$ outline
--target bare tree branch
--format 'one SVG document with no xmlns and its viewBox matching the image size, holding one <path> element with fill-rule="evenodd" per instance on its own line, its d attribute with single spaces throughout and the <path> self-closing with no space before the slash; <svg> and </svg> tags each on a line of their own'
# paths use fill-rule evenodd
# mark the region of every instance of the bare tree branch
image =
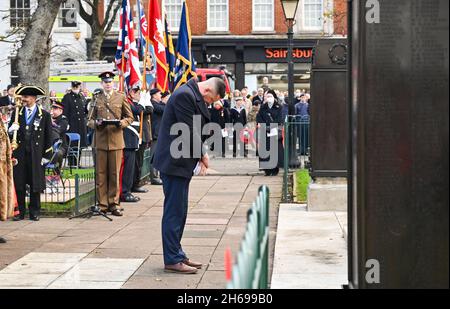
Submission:
<svg viewBox="0 0 450 309">
<path fill-rule="evenodd" d="M 93 10 L 95 9 L 94 5 L 91 1 L 87 0 L 81 0 L 90 6 Z M 80 6 L 81 6 L 81 2 L 79 1 Z"/>
<path fill-rule="evenodd" d="M 81 2 L 81 0 L 78 0 L 79 12 L 80 15 L 82 19 L 88 23 L 88 24 L 92 25 L 94 21 L 92 20 L 94 19 L 93 16 L 94 16 L 93 14 L 95 10 L 93 8 L 93 13 L 91 14 L 87 13 L 83 6 Z M 83 1 L 87 3 L 92 6 L 93 5 L 86 0 Z"/>
<path fill-rule="evenodd" d="M 117 14 L 120 8 L 120 4 L 118 3 L 113 12 L 113 14 L 111 14 L 111 17 L 105 28 L 104 33 L 105 35 L 110 32 L 113 25 L 116 21 L 117 17 L 118 14 Z"/>
</svg>

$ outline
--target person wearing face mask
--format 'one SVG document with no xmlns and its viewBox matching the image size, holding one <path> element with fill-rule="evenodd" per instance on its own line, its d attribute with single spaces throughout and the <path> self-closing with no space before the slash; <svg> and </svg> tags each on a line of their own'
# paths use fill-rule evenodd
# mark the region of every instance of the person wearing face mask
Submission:
<svg viewBox="0 0 450 309">
<path fill-rule="evenodd" d="M 69 129 L 68 133 L 78 133 L 80 136 L 80 145 L 81 149 L 87 147 L 87 130 L 86 107 L 86 98 L 82 95 L 81 90 L 81 81 L 73 81 L 71 84 L 72 87 L 70 92 L 65 95 L 62 100 L 62 104 L 64 108 L 64 114 L 67 118 L 69 123 Z M 70 156 L 68 159 L 68 164 L 71 166 L 77 166 L 80 164 L 74 156 Z"/>
<path fill-rule="evenodd" d="M 260 140 L 265 139 L 265 153 L 270 151 L 270 156 L 266 158 L 260 157 L 260 168 L 264 171 L 266 176 L 277 176 L 279 172 L 279 167 L 283 167 L 283 148 L 281 131 L 281 127 L 283 122 L 282 115 L 282 109 L 278 102 L 278 99 L 273 89 L 266 92 L 264 99 L 264 103 L 260 109 L 257 116 L 257 122 L 261 128 L 267 130 L 261 130 L 258 137 Z M 269 162 L 274 163 L 270 167 L 263 166 Z M 271 142 L 275 145 L 276 149 L 271 148 Z M 258 154 L 262 155 L 261 149 L 260 149 Z M 277 158 L 270 157 L 275 154 Z M 260 148 L 264 143 L 259 143 Z M 275 126 L 275 128 L 271 128 L 271 126 Z"/>
<path fill-rule="evenodd" d="M 173 272 L 181 274 L 190 274 L 197 273 L 202 268 L 202 264 L 190 260 L 182 248 L 181 242 L 188 212 L 189 188 L 190 182 L 194 174 L 204 176 L 209 168 L 209 157 L 204 143 L 209 136 L 202 134 L 204 126 L 210 121 L 210 113 L 207 107 L 225 97 L 226 85 L 222 79 L 214 77 L 200 83 L 194 77 L 173 93 L 166 106 L 159 130 L 159 141 L 153 160 L 154 167 L 159 171 L 163 181 L 164 201 L 164 209 L 162 221 L 162 231 L 164 268 L 165 272 Z M 174 130 L 176 124 L 178 129 Z"/>
</svg>

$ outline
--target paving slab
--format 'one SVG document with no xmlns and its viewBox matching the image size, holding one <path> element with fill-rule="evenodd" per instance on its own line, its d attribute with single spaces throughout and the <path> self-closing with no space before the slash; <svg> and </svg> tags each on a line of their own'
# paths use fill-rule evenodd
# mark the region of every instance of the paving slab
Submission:
<svg viewBox="0 0 450 309">
<path fill-rule="evenodd" d="M 271 288 L 276 289 L 282 288 L 289 289 L 314 288 L 322 289 L 326 288 L 339 289 L 347 282 L 347 251 L 341 228 L 335 212 L 309 212 L 297 205 L 285 205 L 280 206 L 277 235 L 274 256 L 273 273 L 271 283 Z"/>
<path fill-rule="evenodd" d="M 194 177 L 191 183 L 188 219 L 183 236 L 182 244 L 191 259 L 203 263 L 204 267 L 198 274 L 191 276 L 164 273 L 163 266 L 161 236 L 161 224 L 164 197 L 161 186 L 147 186 L 151 191 L 144 194 L 138 194 L 141 200 L 138 204 L 124 204 L 126 216 L 118 218 L 114 217 L 112 223 L 100 217 L 69 220 L 64 218 L 43 218 L 39 223 L 26 220 L 19 222 L 0 222 L 0 235 L 5 236 L 9 242 L 0 246 L 0 280 L 2 288 L 97 289 L 159 288 L 168 289 L 220 288 L 224 287 L 224 252 L 230 247 L 236 255 L 246 228 L 246 214 L 256 196 L 260 183 L 274 186 L 274 192 L 278 192 L 282 177 L 236 176 L 236 169 L 246 168 L 241 172 L 258 173 L 256 161 L 242 162 L 229 160 L 217 163 L 217 172 L 233 176 L 220 176 Z M 247 170 L 249 162 L 255 165 Z"/>
</svg>

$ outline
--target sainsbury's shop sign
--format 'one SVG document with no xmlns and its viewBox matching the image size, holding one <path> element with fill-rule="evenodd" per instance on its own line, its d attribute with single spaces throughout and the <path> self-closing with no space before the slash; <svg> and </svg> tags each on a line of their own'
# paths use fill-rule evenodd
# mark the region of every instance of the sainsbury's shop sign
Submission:
<svg viewBox="0 0 450 309">
<path fill-rule="evenodd" d="M 288 53 L 287 49 L 266 48 L 265 53 L 267 59 L 286 59 L 288 54 Z M 312 57 L 312 49 L 306 49 L 296 48 L 294 49 L 293 50 L 293 54 L 292 54 L 294 59 L 301 59 L 305 60 L 313 58 Z"/>
</svg>

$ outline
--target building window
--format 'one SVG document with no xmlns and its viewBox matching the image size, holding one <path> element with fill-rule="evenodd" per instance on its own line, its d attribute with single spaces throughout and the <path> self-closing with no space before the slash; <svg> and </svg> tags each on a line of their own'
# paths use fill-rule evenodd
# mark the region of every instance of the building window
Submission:
<svg viewBox="0 0 450 309">
<path fill-rule="evenodd" d="M 324 27 L 323 20 L 323 11 L 324 13 L 323 4 L 323 0 L 303 0 L 302 18 L 304 30 L 309 31 L 322 31 Z"/>
<path fill-rule="evenodd" d="M 229 31 L 229 7 L 228 0 L 208 0 L 208 31 Z"/>
<path fill-rule="evenodd" d="M 58 26 L 61 28 L 77 28 L 78 26 L 78 15 L 76 7 L 76 1 L 70 0 L 72 1 L 66 1 L 68 2 L 62 4 L 61 7 L 58 18 Z"/>
<path fill-rule="evenodd" d="M 274 31 L 274 0 L 253 0 L 253 31 Z"/>
<path fill-rule="evenodd" d="M 179 31 L 181 15 L 182 12 L 183 0 L 164 0 L 163 2 L 163 6 L 165 9 L 167 14 L 167 18 L 168 22 L 171 32 L 177 32 Z"/>
<path fill-rule="evenodd" d="M 27 27 L 31 19 L 31 15 L 30 0 L 10 0 L 10 27 L 13 28 L 22 28 Z"/>
</svg>

